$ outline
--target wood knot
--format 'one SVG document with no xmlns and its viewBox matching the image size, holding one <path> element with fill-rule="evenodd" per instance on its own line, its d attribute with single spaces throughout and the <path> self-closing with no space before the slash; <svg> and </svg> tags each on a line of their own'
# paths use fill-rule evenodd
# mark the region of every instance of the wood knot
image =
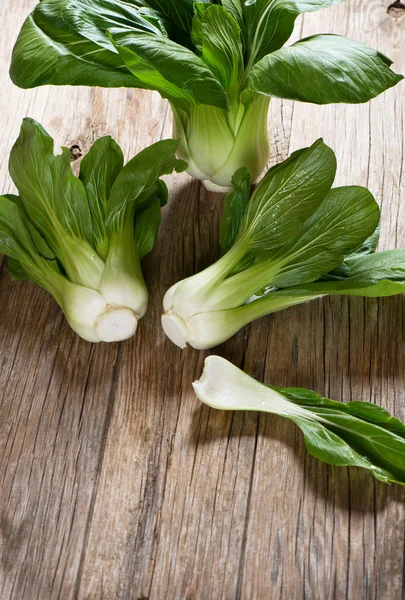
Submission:
<svg viewBox="0 0 405 600">
<path fill-rule="evenodd" d="M 69 148 L 70 154 L 70 159 L 72 163 L 82 157 L 82 151 L 79 145 L 78 144 L 74 144 Z"/>
<path fill-rule="evenodd" d="M 405 15 L 405 3 L 401 2 L 401 0 L 397 0 L 391 4 L 388 8 L 387 11 L 388 15 L 395 19 L 399 19 Z"/>
</svg>

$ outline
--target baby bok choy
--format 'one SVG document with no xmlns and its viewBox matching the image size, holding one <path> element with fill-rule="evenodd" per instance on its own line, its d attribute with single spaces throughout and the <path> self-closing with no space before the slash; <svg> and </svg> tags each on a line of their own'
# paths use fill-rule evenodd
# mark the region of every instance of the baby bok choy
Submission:
<svg viewBox="0 0 405 600">
<path fill-rule="evenodd" d="M 309 390 L 297 388 L 279 388 L 265 386 L 252 378 L 226 360 L 218 356 L 211 356 L 206 359 L 203 373 L 200 379 L 192 384 L 197 395 L 202 402 L 215 409 L 228 410 L 262 411 L 282 416 L 294 422 L 303 432 L 306 447 L 309 453 L 323 462 L 337 466 L 354 466 L 368 469 L 375 478 L 385 483 L 398 483 L 405 486 L 405 425 L 382 408 L 371 403 L 358 401 L 343 403 L 327 399 Z"/>
<path fill-rule="evenodd" d="M 0 251 L 9 257 L 9 268 L 12 278 L 31 280 L 49 292 L 59 304 L 73 330 L 86 340 L 93 342 L 123 340 L 135 334 L 138 321 L 146 312 L 148 296 L 140 265 L 140 259 L 153 249 L 159 227 L 161 207 L 167 201 L 167 188 L 159 176 L 184 169 L 186 165 L 175 157 L 178 143 L 173 140 L 160 141 L 142 151 L 125 165 L 120 147 L 109 137 L 104 137 L 95 142 L 82 161 L 78 179 L 71 170 L 69 149 L 64 148 L 60 155 L 54 156 L 53 140 L 35 120 L 25 119 L 18 139 L 11 152 L 9 167 L 11 176 L 19 192 L 19 196 L 8 195 L 0 197 Z"/>
<path fill-rule="evenodd" d="M 366 296 L 388 296 L 405 292 L 405 250 L 401 249 L 374 253 L 378 239 L 379 209 L 371 193 L 363 187 L 353 186 L 331 188 L 336 172 L 335 153 L 319 139 L 310 147 L 295 152 L 285 161 L 270 169 L 250 197 L 251 175 L 244 167 L 237 171 L 233 180 L 234 189 L 226 196 L 221 228 L 222 257 L 203 271 L 173 285 L 164 296 L 163 328 L 170 339 L 182 348 L 189 344 L 198 349 L 210 348 L 226 340 L 251 321 L 267 314 L 282 310 L 288 307 L 330 294 Z"/>
<path fill-rule="evenodd" d="M 338 4 L 341 0 L 222 0 L 197 2 L 192 0 L 42 0 L 25 22 L 14 49 L 10 77 L 24 89 L 46 84 L 144 88 L 157 91 L 170 102 L 174 116 L 176 138 L 180 138 L 179 156 L 187 161 L 190 174 L 203 181 L 208 189 L 229 191 L 234 171 L 241 167 L 249 168 L 254 181 L 265 167 L 269 153 L 267 118 L 270 97 L 276 97 L 320 104 L 335 103 L 363 103 L 398 83 L 403 77 L 390 70 L 391 61 L 376 50 L 338 35 L 314 35 L 284 48 L 298 15 Z"/>
</svg>

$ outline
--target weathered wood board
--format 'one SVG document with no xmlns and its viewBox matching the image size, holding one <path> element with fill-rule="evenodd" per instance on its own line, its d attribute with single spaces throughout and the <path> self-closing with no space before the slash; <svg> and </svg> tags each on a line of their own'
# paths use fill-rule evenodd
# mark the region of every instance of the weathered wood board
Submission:
<svg viewBox="0 0 405 600">
<path fill-rule="evenodd" d="M 134 338 L 121 344 L 90 345 L 73 334 L 50 296 L 27 282 L 11 282 L 4 258 L 0 263 L 0 599 L 9 600 L 87 599 L 91 600 L 304 599 L 398 600 L 405 597 L 405 489 L 378 483 L 366 472 L 325 466 L 306 454 L 301 435 L 293 425 L 270 415 L 218 413 L 198 404 L 190 384 L 201 372 L 206 352 L 178 349 L 166 339 L 159 325 L 163 294 L 171 284 L 205 266 L 215 258 L 222 196 L 210 194 L 185 174 L 168 179 L 171 194 L 157 246 L 143 264 L 150 293 L 150 307 Z M 359 398 L 383 405 L 400 418 L 405 419 L 405 298 L 380 300 L 333 298 L 293 308 L 253 323 L 215 351 L 266 383 L 303 386 L 337 399 Z M 405 87 L 401 84 L 367 105 L 318 107 L 273 100 L 269 120 L 273 163 L 321 136 L 336 150 L 339 166 L 337 183 L 369 185 L 383 209 L 381 248 L 405 246 Z M 134 90 L 51 88 L 23 91 L 12 86 L 7 74 L 11 49 L 21 23 L 36 2 L 32 0 L 0 0 L 0 188 L 6 192 L 12 190 L 7 170 L 8 155 L 24 116 L 37 118 L 61 145 L 77 144 L 84 152 L 98 135 L 113 134 L 128 157 L 154 141 L 172 135 L 169 106 L 156 94 Z M 375 46 L 395 60 L 395 70 L 405 72 L 405 12 L 381 0 L 353 0 L 301 19 L 295 35 L 306 36 L 316 32 L 337 32 Z"/>
</svg>

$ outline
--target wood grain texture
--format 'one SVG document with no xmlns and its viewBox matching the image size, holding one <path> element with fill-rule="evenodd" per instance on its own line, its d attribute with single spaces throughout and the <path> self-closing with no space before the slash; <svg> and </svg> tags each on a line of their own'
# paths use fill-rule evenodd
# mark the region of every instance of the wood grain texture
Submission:
<svg viewBox="0 0 405 600">
<path fill-rule="evenodd" d="M 171 284 L 215 260 L 222 197 L 209 193 L 185 174 L 169 178 L 170 195 L 156 249 L 143 263 L 151 298 L 149 309 L 132 340 L 119 344 L 90 345 L 73 334 L 50 296 L 32 284 L 10 281 L 4 258 L 0 265 L 0 599 L 41 600 L 55 599 L 118 600 L 306 599 L 397 600 L 405 597 L 405 489 L 383 485 L 361 470 L 327 467 L 306 454 L 301 435 L 294 425 L 272 415 L 218 413 L 197 403 L 190 384 L 201 372 L 206 352 L 178 349 L 166 339 L 159 324 L 163 294 Z M 253 323 L 215 351 L 267 384 L 303 386 L 337 399 L 362 398 L 382 405 L 405 420 L 405 299 L 398 297 L 384 300 L 334 298 L 296 307 Z M 405 246 L 405 89 L 403 83 L 367 105 L 318 107 L 273 100 L 269 120 L 273 163 L 321 136 L 335 149 L 339 165 L 337 183 L 369 185 L 383 209 L 381 248 Z M 35 4 L 35 0 L 0 1 L 0 131 L 0 189 L 11 191 L 6 162 L 23 116 L 37 117 L 56 139 L 57 146 L 77 144 L 84 152 L 97 137 L 108 132 L 121 144 L 127 158 L 154 141 L 171 135 L 171 117 L 166 102 L 145 91 L 56 88 L 21 91 L 11 85 L 7 73 L 12 45 L 24 17 Z M 299 20 L 296 37 L 331 31 L 374 45 L 394 59 L 396 71 L 405 72 L 405 16 L 381 0 L 354 0 Z"/>
</svg>

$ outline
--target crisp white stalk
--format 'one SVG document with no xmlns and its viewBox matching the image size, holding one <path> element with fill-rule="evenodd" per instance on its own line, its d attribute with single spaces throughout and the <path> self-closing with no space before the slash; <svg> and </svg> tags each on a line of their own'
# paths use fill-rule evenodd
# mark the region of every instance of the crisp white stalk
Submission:
<svg viewBox="0 0 405 600">
<path fill-rule="evenodd" d="M 134 313 L 137 319 L 142 318 L 146 312 L 148 301 L 148 294 L 142 272 L 137 248 L 134 239 L 131 226 L 127 236 L 122 232 L 118 235 L 112 237 L 104 271 L 101 279 L 100 290 L 108 305 L 129 309 Z M 127 222 L 131 223 L 130 218 Z"/>
<path fill-rule="evenodd" d="M 183 349 L 188 345 L 201 350 L 211 348 L 227 340 L 249 323 L 265 315 L 283 310 L 289 307 L 321 297 L 321 295 L 295 294 L 288 295 L 288 290 L 281 292 L 273 292 L 266 296 L 257 298 L 252 301 L 239 307 L 220 310 L 207 311 L 202 309 L 194 309 L 190 304 L 188 312 L 184 308 L 187 299 L 184 299 L 183 309 L 179 309 L 175 301 L 176 297 L 182 291 L 180 286 L 173 298 L 172 307 L 162 315 L 162 325 L 165 332 L 171 341 Z"/>
<path fill-rule="evenodd" d="M 173 309 L 184 317 L 189 317 L 197 313 L 206 311 L 212 309 L 228 308 L 227 304 L 221 303 L 218 293 L 222 283 L 232 270 L 244 256 L 247 250 L 247 245 L 244 239 L 240 239 L 222 258 L 201 272 L 175 284 L 168 290 L 164 297 L 163 303 L 164 311 L 167 312 Z"/>
<path fill-rule="evenodd" d="M 236 170 L 242 167 L 248 168 L 252 174 L 253 182 L 260 174 L 266 165 L 269 155 L 269 143 L 267 125 L 269 98 L 256 93 L 245 106 L 239 99 L 229 111 L 206 105 L 191 106 L 187 112 L 172 106 L 174 117 L 174 137 L 181 139 L 178 156 L 188 163 L 188 174 L 203 181 L 206 188 L 211 191 L 225 192 L 230 190 L 232 177 Z"/>
<path fill-rule="evenodd" d="M 315 415 L 288 400 L 281 394 L 257 381 L 226 360 L 218 356 L 209 356 L 205 360 L 203 372 L 200 378 L 192 384 L 198 399 L 212 408 L 223 410 L 239 410 L 260 411 L 272 413 L 287 417 L 317 418 Z"/>
</svg>

